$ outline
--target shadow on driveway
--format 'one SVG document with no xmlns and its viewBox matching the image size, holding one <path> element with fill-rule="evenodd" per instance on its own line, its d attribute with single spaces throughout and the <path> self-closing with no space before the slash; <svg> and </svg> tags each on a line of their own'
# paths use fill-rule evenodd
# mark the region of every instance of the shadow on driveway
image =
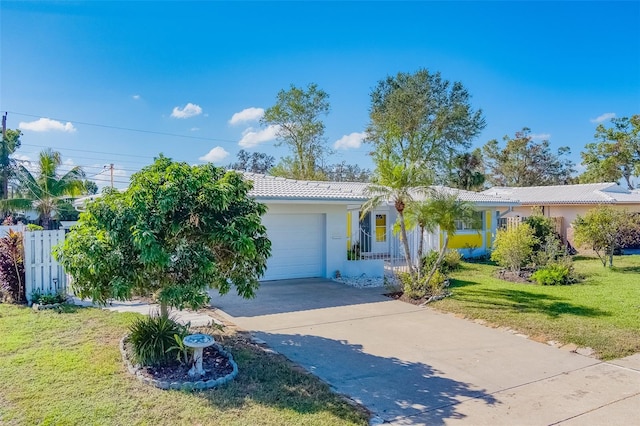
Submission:
<svg viewBox="0 0 640 426">
<path fill-rule="evenodd" d="M 237 295 L 231 293 L 221 296 L 214 290 L 210 292 L 211 300 L 211 307 L 220 309 L 234 317 L 250 317 L 335 307 L 370 303 L 391 300 L 381 294 L 385 292 L 385 288 L 377 288 L 359 289 L 322 278 L 312 278 L 310 279 L 298 279 L 271 281 L 262 282 L 254 299 L 244 299 Z"/>
<path fill-rule="evenodd" d="M 408 362 L 392 357 L 381 357 L 366 353 L 361 345 L 322 337 L 296 334 L 280 334 L 256 332 L 255 336 L 263 340 L 273 349 L 298 363 L 311 372 L 330 384 L 337 392 L 349 395 L 359 402 L 366 406 L 385 421 L 392 421 L 396 424 L 417 424 L 444 425 L 447 419 L 460 419 L 466 416 L 456 410 L 457 404 L 468 399 L 480 399 L 488 405 L 493 405 L 499 403 L 492 395 L 481 389 L 465 383 L 444 377 L 443 373 L 423 363 Z"/>
</svg>

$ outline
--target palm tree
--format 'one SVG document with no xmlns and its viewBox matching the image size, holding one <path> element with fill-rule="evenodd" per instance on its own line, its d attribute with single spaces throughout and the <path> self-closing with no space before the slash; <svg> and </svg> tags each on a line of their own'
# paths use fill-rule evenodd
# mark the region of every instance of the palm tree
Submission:
<svg viewBox="0 0 640 426">
<path fill-rule="evenodd" d="M 429 174 L 424 168 L 413 166 L 406 167 L 388 160 L 378 161 L 374 183 L 367 187 L 365 193 L 371 197 L 362 207 L 362 217 L 384 202 L 393 202 L 395 208 L 398 213 L 398 223 L 406 259 L 411 277 L 415 278 L 415 269 L 411 257 L 407 236 L 407 230 L 404 213 L 406 208 L 412 203 L 415 195 L 428 192 Z"/>
<path fill-rule="evenodd" d="M 421 225 L 421 231 L 428 230 L 433 231 L 437 225 L 444 234 L 444 240 L 437 260 L 433 266 L 426 281 L 428 283 L 440 266 L 448 247 L 449 237 L 455 235 L 456 231 L 456 221 L 471 222 L 477 219 L 476 211 L 472 203 L 466 201 L 460 200 L 457 192 L 448 192 L 444 188 L 440 188 L 427 200 L 420 206 L 412 208 L 410 214 L 417 224 Z M 422 244 L 422 235 L 420 243 Z"/>
<path fill-rule="evenodd" d="M 83 171 L 78 165 L 60 177 L 57 172 L 58 167 L 62 164 L 60 152 L 47 149 L 39 153 L 39 172 L 34 176 L 24 165 L 19 165 L 16 170 L 16 177 L 22 197 L 13 198 L 1 201 L 3 207 L 15 209 L 35 209 L 39 214 L 39 220 L 44 229 L 49 229 L 52 216 L 60 204 L 64 202 L 64 197 L 74 197 L 82 194 L 84 190 L 83 179 L 85 176 Z"/>
</svg>

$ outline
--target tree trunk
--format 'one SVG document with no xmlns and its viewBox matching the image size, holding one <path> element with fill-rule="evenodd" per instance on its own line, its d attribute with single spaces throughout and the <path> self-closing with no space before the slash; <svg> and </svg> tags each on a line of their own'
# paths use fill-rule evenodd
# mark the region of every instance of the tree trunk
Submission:
<svg viewBox="0 0 640 426">
<path fill-rule="evenodd" d="M 416 276 L 414 267 L 413 267 L 410 250 L 408 242 L 405 221 L 403 211 L 398 211 L 400 218 L 400 222 L 401 234 L 403 245 L 405 252 L 405 257 L 409 268 L 409 272 L 413 280 L 415 280 Z"/>
<path fill-rule="evenodd" d="M 443 259 L 447 249 L 449 236 L 448 238 L 448 233 L 445 233 L 445 237 L 443 246 L 442 247 L 439 255 L 436 261 L 431 270 L 427 280 L 426 281 L 428 284 L 432 278 L 442 262 Z"/>
<path fill-rule="evenodd" d="M 169 315 L 169 308 L 167 304 L 163 302 L 161 302 L 160 305 L 160 315 L 164 317 L 168 317 Z"/>
<path fill-rule="evenodd" d="M 423 264 L 422 260 L 423 256 L 423 252 L 424 232 L 424 227 L 420 225 L 420 232 L 419 243 L 417 251 L 418 273 L 418 278 L 420 278 L 422 274 L 423 270 Z"/>
</svg>

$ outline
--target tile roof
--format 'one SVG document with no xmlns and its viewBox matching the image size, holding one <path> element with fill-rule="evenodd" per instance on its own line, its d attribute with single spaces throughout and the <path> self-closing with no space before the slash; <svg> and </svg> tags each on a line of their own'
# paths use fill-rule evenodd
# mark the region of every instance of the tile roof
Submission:
<svg viewBox="0 0 640 426">
<path fill-rule="evenodd" d="M 443 191 L 449 194 L 457 194 L 459 199 L 463 201 L 474 202 L 472 203 L 483 205 L 517 205 L 521 203 L 511 197 L 503 196 L 497 196 L 480 192 L 476 192 L 441 186 L 433 186 L 432 188 L 439 191 Z"/>
<path fill-rule="evenodd" d="M 345 182 L 311 181 L 289 179 L 247 172 L 242 172 L 246 179 L 253 181 L 254 187 L 250 194 L 258 199 L 269 200 L 326 200 L 365 201 L 370 198 L 365 189 L 371 184 L 359 182 Z M 516 201 L 503 197 L 498 197 L 480 193 L 438 186 L 433 186 L 432 189 L 445 191 L 449 193 L 455 193 L 459 195 L 460 199 L 484 205 L 518 205 Z M 416 198 L 422 198 L 419 194 Z"/>
<path fill-rule="evenodd" d="M 525 187 L 494 187 L 482 192 L 484 194 L 501 197 L 505 197 L 520 201 L 523 205 L 542 204 L 618 204 L 633 203 L 640 204 L 640 191 L 632 191 L 625 189 L 614 183 L 594 183 L 587 184 Z"/>
<path fill-rule="evenodd" d="M 364 201 L 368 198 L 363 194 L 358 185 L 352 187 L 348 184 L 328 182 L 297 180 L 271 176 L 247 172 L 242 172 L 246 179 L 253 181 L 253 188 L 249 193 L 257 199 L 268 200 L 312 200 L 335 201 Z"/>
</svg>

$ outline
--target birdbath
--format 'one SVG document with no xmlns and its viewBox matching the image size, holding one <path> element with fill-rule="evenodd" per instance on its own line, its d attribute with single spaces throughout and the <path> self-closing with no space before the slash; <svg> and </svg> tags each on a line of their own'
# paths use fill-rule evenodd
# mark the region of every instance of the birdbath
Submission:
<svg viewBox="0 0 640 426">
<path fill-rule="evenodd" d="M 203 376 L 205 372 L 202 366 L 203 349 L 214 344 L 214 339 L 212 336 L 205 334 L 194 334 L 192 335 L 187 335 L 183 340 L 183 344 L 194 349 L 193 360 L 194 362 L 192 367 L 188 373 L 190 377 L 199 376 Z"/>
</svg>

